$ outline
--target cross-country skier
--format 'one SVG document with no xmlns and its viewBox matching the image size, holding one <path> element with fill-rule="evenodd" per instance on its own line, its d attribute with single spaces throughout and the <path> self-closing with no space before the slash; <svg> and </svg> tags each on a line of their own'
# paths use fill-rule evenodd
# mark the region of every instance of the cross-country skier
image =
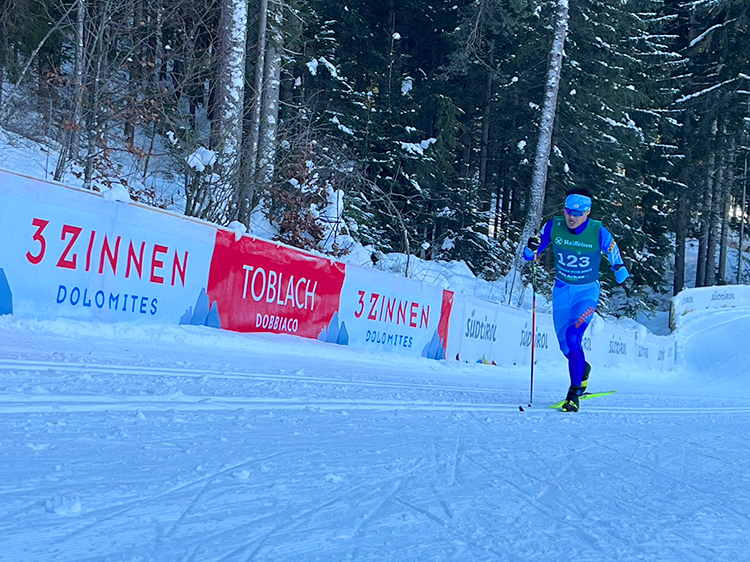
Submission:
<svg viewBox="0 0 750 562">
<path fill-rule="evenodd" d="M 524 260 L 532 261 L 551 244 L 554 252 L 556 267 L 556 277 L 553 292 L 553 321 L 560 347 L 568 361 L 570 385 L 562 410 L 576 413 L 579 409 L 580 397 L 587 388 L 591 367 L 585 359 L 582 343 L 584 332 L 594 316 L 600 294 L 599 270 L 602 253 L 607 256 L 618 283 L 623 283 L 629 276 L 618 247 L 611 233 L 598 221 L 589 219 L 592 203 L 591 193 L 586 188 L 573 188 L 566 193 L 564 216 L 558 216 L 545 223 L 539 235 L 529 238 L 524 253 Z"/>
</svg>

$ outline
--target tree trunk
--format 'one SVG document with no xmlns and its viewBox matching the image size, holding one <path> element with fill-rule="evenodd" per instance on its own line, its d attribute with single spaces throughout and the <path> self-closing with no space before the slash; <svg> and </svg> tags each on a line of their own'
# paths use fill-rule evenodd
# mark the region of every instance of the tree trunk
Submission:
<svg viewBox="0 0 750 562">
<path fill-rule="evenodd" d="M 236 205 L 241 188 L 240 178 L 238 173 L 242 142 L 246 49 L 247 17 L 247 0 L 222 0 L 221 31 L 217 56 L 219 66 L 217 79 L 218 109 L 217 159 L 215 169 L 220 177 L 217 196 L 221 203 L 231 206 Z M 236 208 L 221 210 L 224 219 L 232 219 L 237 217 Z"/>
<path fill-rule="evenodd" d="M 96 35 L 93 39 L 94 45 L 93 49 L 94 73 L 87 82 L 90 102 L 86 133 L 88 141 L 84 169 L 84 188 L 92 189 L 92 183 L 96 157 L 98 152 L 97 145 L 101 132 L 103 116 L 101 112 L 101 103 L 106 52 L 105 46 L 105 36 L 110 18 L 111 0 L 105 0 L 98 5 L 100 12 L 97 16 L 97 22 Z"/>
<path fill-rule="evenodd" d="M 489 67 L 487 70 L 482 117 L 482 132 L 480 152 L 479 171 L 479 182 L 481 193 L 485 200 L 491 199 L 488 193 L 489 148 L 491 112 L 491 108 L 493 81 L 493 75 L 494 57 L 491 53 L 490 58 Z"/>
<path fill-rule="evenodd" d="M 163 13 L 162 0 L 155 0 L 153 10 L 155 19 L 153 60 L 154 64 L 153 72 L 151 78 L 153 91 L 159 93 L 161 89 L 161 82 L 163 59 Z M 142 176 L 145 180 L 147 176 L 150 160 L 153 153 L 155 139 L 157 132 L 157 124 L 155 120 L 152 124 L 152 133 L 149 148 L 144 160 L 144 166 Z"/>
<path fill-rule="evenodd" d="M 75 88 L 76 88 L 73 124 L 74 124 L 71 158 L 77 159 L 79 155 L 83 97 L 84 93 L 85 44 L 84 40 L 86 12 L 85 0 L 77 0 L 76 33 L 76 41 L 75 64 L 74 72 L 75 74 Z"/>
<path fill-rule="evenodd" d="M 721 232 L 720 247 L 719 272 L 718 276 L 720 285 L 728 284 L 726 275 L 727 269 L 727 259 L 729 228 L 729 214 L 731 203 L 731 193 L 734 182 L 734 172 L 736 148 L 736 142 L 733 136 L 730 143 L 727 167 L 726 178 L 723 183 L 722 198 Z"/>
<path fill-rule="evenodd" d="M 699 248 L 696 272 L 696 287 L 701 287 L 709 284 L 709 271 L 715 267 L 715 262 L 712 262 L 713 257 L 709 252 L 711 233 L 711 229 L 713 221 L 712 215 L 713 209 L 714 188 L 717 172 L 715 148 L 715 142 L 712 142 L 709 149 L 708 170 L 701 214 L 701 229 L 699 239 Z M 713 119 L 711 135 L 714 141 L 718 130 L 718 119 Z"/>
<path fill-rule="evenodd" d="M 721 162 L 717 168 L 716 181 L 714 182 L 712 203 L 710 217 L 710 223 L 707 250 L 705 286 L 711 286 L 716 284 L 716 252 L 720 233 L 719 228 L 721 211 L 723 204 L 722 196 L 723 192 L 724 176 L 724 162 Z"/>
<path fill-rule="evenodd" d="M 701 226 L 699 238 L 699 248 L 697 262 L 695 287 L 701 287 L 706 285 L 707 260 L 709 232 L 710 228 L 714 178 L 715 171 L 714 167 L 715 159 L 713 154 L 709 157 L 708 174 L 706 181 L 706 188 L 704 192 L 701 216 Z"/>
<path fill-rule="evenodd" d="M 391 23 L 391 34 L 389 56 L 388 78 L 386 96 L 388 110 L 392 110 L 392 92 L 393 70 L 396 56 L 395 55 L 396 33 L 396 15 L 395 11 L 394 0 L 388 0 L 388 18 Z"/>
<path fill-rule="evenodd" d="M 164 39 L 163 32 L 164 24 L 163 17 L 164 19 L 162 0 L 154 0 L 155 27 L 154 34 L 154 66 L 152 78 L 154 91 L 159 92 L 161 84 L 162 68 L 164 61 Z"/>
<path fill-rule="evenodd" d="M 144 42 L 143 38 L 145 23 L 143 19 L 143 8 L 141 0 L 136 0 L 129 7 L 132 11 L 127 19 L 128 27 L 125 35 L 130 37 L 135 46 L 133 52 L 129 58 L 129 63 L 126 67 L 128 72 L 127 85 L 128 92 L 124 100 L 127 106 L 125 119 L 123 125 L 123 133 L 126 144 L 134 147 L 136 130 L 138 122 L 138 108 L 145 90 L 144 77 L 145 67 L 142 67 Z"/>
<path fill-rule="evenodd" d="M 473 184 L 471 172 L 471 168 L 472 156 L 474 152 L 474 139 L 472 129 L 467 129 L 461 138 L 462 148 L 462 170 L 463 172 L 458 181 L 462 183 L 464 187 L 462 194 L 461 202 L 458 207 L 458 211 L 460 216 L 459 227 L 462 231 L 466 224 L 466 219 L 468 199 L 471 195 Z"/>
<path fill-rule="evenodd" d="M 3 95 L 3 89 L 5 78 L 6 61 L 8 60 L 9 47 L 7 23 L 3 17 L 0 17 L 0 107 L 2 107 Z M 0 14 L 2 14 L 1 10 Z"/>
<path fill-rule="evenodd" d="M 675 249 L 675 263 L 674 267 L 675 271 L 673 289 L 673 295 L 676 295 L 685 288 L 685 261 L 686 255 L 685 248 L 687 236 L 688 218 L 688 197 L 685 189 L 681 189 L 678 194 Z"/>
<path fill-rule="evenodd" d="M 258 154 L 258 176 L 260 185 L 268 185 L 272 181 L 276 154 L 277 127 L 279 110 L 280 80 L 281 74 L 281 55 L 283 47 L 283 39 L 281 30 L 283 15 L 283 5 L 281 1 L 272 0 L 269 6 L 269 38 L 265 60 L 265 74 L 263 79 L 262 108 L 260 119 Z"/>
<path fill-rule="evenodd" d="M 500 217 L 501 209 L 502 187 L 502 182 L 497 182 L 495 193 L 495 204 L 493 222 L 493 238 L 496 239 L 499 237 L 499 231 L 501 227 Z"/>
<path fill-rule="evenodd" d="M 522 255 L 525 241 L 539 230 L 543 214 L 543 208 L 547 175 L 552 142 L 553 128 L 556 115 L 557 104 L 565 42 L 568 30 L 569 10 L 568 0 L 557 0 L 557 4 L 555 16 L 555 33 L 550 57 L 542 109 L 539 138 L 533 167 L 532 178 L 525 223 L 521 236 L 521 242 L 518 246 L 514 266 L 516 270 L 521 270 L 523 263 Z M 513 294 L 513 286 L 511 286 L 511 303 Z"/>
<path fill-rule="evenodd" d="M 243 176 L 243 189 L 237 206 L 238 210 L 238 220 L 250 227 L 251 204 L 254 198 L 255 185 L 258 180 L 257 173 L 260 126 L 261 120 L 265 72 L 265 60 L 267 45 L 267 24 L 269 0 L 260 0 L 258 24 L 258 34 L 256 50 L 256 61 L 254 73 L 252 106 L 248 126 L 250 136 L 246 144 L 245 158 L 246 162 L 245 166 L 246 172 Z"/>
<path fill-rule="evenodd" d="M 80 147 L 80 137 L 84 88 L 84 64 L 85 56 L 84 27 L 86 15 L 85 0 L 76 0 L 77 8 L 75 34 L 76 40 L 74 58 L 74 79 L 73 112 L 71 121 L 64 124 L 65 130 L 54 175 L 55 181 L 63 181 L 64 173 L 69 160 L 78 158 Z"/>
</svg>

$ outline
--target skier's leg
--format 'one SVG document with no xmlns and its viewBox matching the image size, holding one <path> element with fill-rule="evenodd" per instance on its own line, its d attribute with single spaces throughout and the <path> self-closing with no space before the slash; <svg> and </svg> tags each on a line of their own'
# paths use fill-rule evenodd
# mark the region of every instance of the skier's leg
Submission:
<svg viewBox="0 0 750 562">
<path fill-rule="evenodd" d="M 569 351 L 567 356 L 571 385 L 581 387 L 587 364 L 582 344 L 583 334 L 589 322 L 576 328 L 574 324 L 569 327 L 566 333 L 566 340 Z"/>
<path fill-rule="evenodd" d="M 570 321 L 570 286 L 556 281 L 553 291 L 553 323 L 560 348 L 563 354 L 567 357 L 569 352 L 566 334 Z"/>
<path fill-rule="evenodd" d="M 567 357 L 569 370 L 570 384 L 574 386 L 581 386 L 586 362 L 584 353 L 582 348 L 577 349 L 571 349 Z"/>
<path fill-rule="evenodd" d="M 582 345 L 583 334 L 589 322 L 581 323 L 577 321 L 573 321 L 568 327 L 566 331 L 566 344 L 568 348 L 568 352 L 567 356 L 570 380 L 570 386 L 564 403 L 562 409 L 567 412 L 578 412 L 580 404 L 580 396 L 585 392 L 587 385 L 583 385 L 583 378 L 586 365 L 585 357 Z"/>
<path fill-rule="evenodd" d="M 571 386 L 581 386 L 587 364 L 583 347 L 583 337 L 586 329 L 593 318 L 597 306 L 600 290 L 599 282 L 589 285 L 576 287 L 570 308 L 570 321 L 565 332 L 566 346 L 568 350 L 567 356 L 569 363 L 569 371 Z"/>
</svg>

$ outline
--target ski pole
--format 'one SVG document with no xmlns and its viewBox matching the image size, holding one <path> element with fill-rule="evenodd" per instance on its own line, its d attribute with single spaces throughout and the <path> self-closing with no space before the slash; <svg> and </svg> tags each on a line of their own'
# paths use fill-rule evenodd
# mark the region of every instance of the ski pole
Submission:
<svg viewBox="0 0 750 562">
<path fill-rule="evenodd" d="M 532 323 L 531 346 L 531 357 L 530 380 L 530 392 L 529 407 L 531 407 L 533 403 L 534 372 L 535 354 L 536 317 L 536 268 L 537 254 L 535 251 L 532 269 Z"/>
</svg>

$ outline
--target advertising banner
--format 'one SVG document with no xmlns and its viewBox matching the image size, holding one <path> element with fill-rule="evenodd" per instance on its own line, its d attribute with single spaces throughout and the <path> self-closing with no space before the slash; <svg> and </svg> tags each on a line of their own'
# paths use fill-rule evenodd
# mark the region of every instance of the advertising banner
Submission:
<svg viewBox="0 0 750 562">
<path fill-rule="evenodd" d="M 449 359 L 467 362 L 479 362 L 489 364 L 502 364 L 509 358 L 500 356 L 500 343 L 507 334 L 503 334 L 498 324 L 498 314 L 499 310 L 497 304 L 463 294 L 456 294 L 454 300 L 450 326 L 450 337 L 448 341 L 447 355 Z"/>
<path fill-rule="evenodd" d="M 524 310 L 482 300 L 461 294 L 457 295 L 451 320 L 451 337 L 449 341 L 449 357 L 464 361 L 505 365 L 520 364 L 529 365 L 531 360 L 532 314 L 530 310 Z M 637 337 L 636 332 L 607 324 L 600 316 L 584 332 L 583 349 L 587 356 L 601 365 L 614 365 L 624 360 L 635 361 L 638 353 Z M 558 343 L 551 314 L 537 312 L 536 321 L 535 360 L 539 362 L 566 361 Z M 654 336 L 648 342 L 649 350 L 640 349 L 642 355 L 656 358 L 673 354 L 672 347 L 673 339 Z M 664 361 L 657 361 L 656 366 L 664 368 Z"/>
<path fill-rule="evenodd" d="M 135 204 L 107 200 L 97 193 L 76 189 L 0 171 L 1 212 L 0 231 L 3 240 L 0 267 L 4 280 L 0 298 L 15 315 L 42 319 L 60 317 L 86 318 L 110 322 L 121 321 L 140 323 L 177 323 L 187 315 L 192 318 L 192 306 L 205 291 L 215 229 L 208 226 Z"/>
<path fill-rule="evenodd" d="M 460 294 L 455 299 L 447 357 L 462 361 L 501 365 L 529 365 L 531 360 L 532 314 L 530 310 L 522 310 Z M 650 369 L 665 370 L 673 369 L 675 363 L 674 336 L 654 336 L 644 328 L 640 330 L 627 329 L 597 316 L 583 335 L 583 348 L 587 358 L 592 364 L 611 366 L 624 362 L 641 365 Z M 556 337 L 551 313 L 538 313 L 536 319 L 535 361 L 539 363 L 554 361 L 565 361 Z"/>
<path fill-rule="evenodd" d="M 346 277 L 341 294 L 340 308 L 337 320 L 330 328 L 329 341 L 334 341 L 332 334 L 338 334 L 336 341 L 369 350 L 397 351 L 404 354 L 445 360 L 449 337 L 450 321 L 454 294 L 441 288 L 379 271 L 349 265 L 346 271 Z"/>
<path fill-rule="evenodd" d="M 589 362 L 608 367 L 627 361 L 635 364 L 636 356 L 636 347 L 637 333 L 633 330 L 626 330 L 614 324 L 605 322 L 602 318 L 597 318 L 589 327 L 584 337 L 584 349 L 587 355 L 592 358 Z M 590 349 L 587 349 L 586 340 L 590 336 Z"/>
<path fill-rule="evenodd" d="M 721 286 L 715 286 L 685 289 L 672 299 L 673 316 L 680 317 L 692 311 L 702 309 L 744 306 L 750 305 L 750 287 L 743 285 L 725 285 Z"/>
<path fill-rule="evenodd" d="M 244 332 L 285 333 L 375 351 L 388 351 L 414 356 L 504 365 L 531 363 L 532 313 L 387 273 L 345 264 L 279 244 L 246 236 L 198 221 L 130 202 L 113 201 L 100 194 L 0 171 L 0 313 L 43 319 L 63 317 L 122 322 L 202 325 Z M 670 369 L 675 363 L 674 337 L 659 337 L 626 329 L 598 318 L 584 334 L 584 351 L 596 363 L 610 367 L 624 360 L 651 368 Z M 694 309 L 750 303 L 750 287 L 710 287 L 684 291 L 674 299 L 675 310 L 682 315 Z M 564 360 L 556 339 L 551 314 L 539 313 L 536 318 L 535 357 L 537 362 Z"/>
<path fill-rule="evenodd" d="M 646 369 L 664 371 L 673 369 L 675 361 L 675 350 L 674 339 L 670 337 L 661 337 L 648 333 L 645 337 L 636 339 L 636 363 Z"/>
<path fill-rule="evenodd" d="M 566 360 L 564 356 L 560 350 L 554 327 L 552 314 L 544 313 L 537 313 L 536 320 L 535 359 L 538 362 Z M 525 311 L 526 318 L 519 337 L 519 344 L 523 350 L 524 356 L 523 364 L 530 364 L 531 360 L 531 329 L 532 323 L 530 311 Z M 584 337 L 584 349 L 586 348 L 587 342 Z"/>
<path fill-rule="evenodd" d="M 311 338 L 319 338 L 327 329 L 337 312 L 346 269 L 344 264 L 308 254 L 283 245 L 244 236 L 237 240 L 234 233 L 220 230 L 216 234 L 213 258 L 211 262 L 208 289 L 209 301 L 217 307 L 222 328 L 242 332 L 261 332 L 284 333 Z"/>
</svg>

